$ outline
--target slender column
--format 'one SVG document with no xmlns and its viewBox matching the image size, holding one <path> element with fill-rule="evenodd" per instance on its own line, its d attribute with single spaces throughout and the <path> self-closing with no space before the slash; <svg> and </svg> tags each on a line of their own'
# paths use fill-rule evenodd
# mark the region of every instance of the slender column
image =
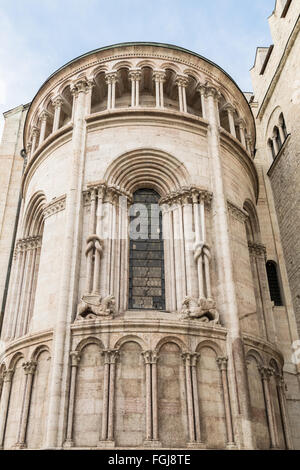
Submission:
<svg viewBox="0 0 300 470">
<path fill-rule="evenodd" d="M 9 308 L 10 313 L 8 314 L 9 322 L 7 329 L 7 336 L 6 334 L 7 339 L 12 338 L 14 334 L 14 331 L 16 319 L 16 307 L 19 284 L 21 277 L 20 278 L 21 271 L 22 261 L 24 254 L 23 249 L 23 245 L 19 239 L 16 244 L 15 253 L 15 257 L 14 276 L 13 281 L 11 285 L 11 292 Z"/>
<path fill-rule="evenodd" d="M 87 261 L 87 265 L 86 288 L 86 292 L 89 293 L 92 291 L 93 281 L 93 267 L 94 252 L 95 250 L 94 245 L 95 241 L 89 241 L 86 251 Z M 91 203 L 90 207 L 89 228 L 89 238 L 95 234 L 96 216 L 96 190 L 93 186 L 91 189 Z"/>
<path fill-rule="evenodd" d="M 199 197 L 198 192 L 194 191 L 192 194 L 193 208 L 194 215 L 195 233 L 194 259 L 197 265 L 198 283 L 198 297 L 200 298 L 204 297 L 204 292 L 203 271 L 203 264 L 202 249 L 203 245 L 202 234 L 200 223 L 199 209 L 198 198 Z"/>
<path fill-rule="evenodd" d="M 193 253 L 194 237 L 192 219 L 193 221 L 193 210 L 192 206 L 189 201 L 189 195 L 183 195 L 183 214 L 184 236 L 185 258 L 186 279 L 187 291 L 187 295 L 195 298 L 197 295 L 197 290 L 198 288 L 196 276 L 194 276 L 194 260 Z"/>
<path fill-rule="evenodd" d="M 41 126 L 40 134 L 39 139 L 39 146 L 41 145 L 45 138 L 45 134 L 46 130 L 47 122 L 49 115 L 46 111 L 43 111 L 40 116 Z"/>
<path fill-rule="evenodd" d="M 76 272 L 78 260 L 79 240 L 82 206 L 82 191 L 85 154 L 84 147 L 86 131 L 85 126 L 86 92 L 87 81 L 83 78 L 75 83 L 72 89 L 75 96 L 77 95 L 73 118 L 72 150 L 70 154 L 70 175 L 66 201 L 63 256 L 62 261 L 62 273 L 57 303 L 57 313 L 53 336 L 53 348 L 51 373 L 49 391 L 49 409 L 46 434 L 46 448 L 55 448 L 62 443 L 59 421 L 63 411 L 64 397 L 63 389 L 67 375 L 67 358 L 69 354 L 68 346 L 70 339 L 70 325 L 73 319 L 74 307 L 73 299 L 77 290 L 77 281 Z"/>
<path fill-rule="evenodd" d="M 246 144 L 245 129 L 245 124 L 243 120 L 244 119 L 239 119 L 238 122 L 239 127 L 240 131 L 241 141 L 242 145 L 246 148 Z"/>
<path fill-rule="evenodd" d="M 179 75 L 178 75 L 176 79 L 176 83 L 178 87 L 179 105 L 179 111 L 183 112 L 187 112 L 186 93 L 186 88 L 188 84 L 188 82 L 187 77 Z"/>
<path fill-rule="evenodd" d="M 53 125 L 52 132 L 56 132 L 59 128 L 60 122 L 60 118 L 63 101 L 62 97 L 59 95 L 52 100 L 52 103 L 54 108 L 54 112 Z"/>
<path fill-rule="evenodd" d="M 224 403 L 225 417 L 226 424 L 227 440 L 227 447 L 235 447 L 232 421 L 231 408 L 229 391 L 228 382 L 227 371 L 228 357 L 217 357 L 217 363 L 220 370 L 223 394 Z"/>
<path fill-rule="evenodd" d="M 206 88 L 204 85 L 200 85 L 198 88 L 198 90 L 200 94 L 201 100 L 202 116 L 205 120 L 207 118 L 206 107 Z"/>
<path fill-rule="evenodd" d="M 115 385 L 115 369 L 116 363 L 119 353 L 117 350 L 111 350 L 110 353 L 110 369 L 109 392 L 109 397 L 108 420 L 108 440 L 113 442 L 114 436 L 113 419 L 114 407 Z"/>
<path fill-rule="evenodd" d="M 104 356 L 104 374 L 103 397 L 103 404 L 102 423 L 101 436 L 99 444 L 100 447 L 103 441 L 107 440 L 108 418 L 109 391 L 109 386 L 110 364 L 110 351 L 108 350 L 104 350 L 101 354 L 105 355 Z"/>
<path fill-rule="evenodd" d="M 88 115 L 91 113 L 91 109 L 92 93 L 93 88 L 95 84 L 94 80 L 93 79 L 89 79 L 87 80 L 86 93 L 86 97 L 85 110 L 85 114 Z"/>
<path fill-rule="evenodd" d="M 35 126 L 34 128 L 33 126 L 32 137 L 32 155 L 35 151 L 37 146 L 37 142 L 39 134 L 39 128 Z"/>
<path fill-rule="evenodd" d="M 277 386 L 277 391 L 279 402 L 280 408 L 283 427 L 286 446 L 287 450 L 293 450 L 293 445 L 290 432 L 290 427 L 287 410 L 285 391 L 285 384 L 283 376 L 281 374 L 277 374 L 276 378 Z"/>
<path fill-rule="evenodd" d="M 286 138 L 283 128 L 283 123 L 281 122 L 279 122 L 279 127 L 278 125 L 280 137 L 281 139 L 281 141 L 283 144 Z"/>
<path fill-rule="evenodd" d="M 27 143 L 26 150 L 28 161 L 29 163 L 32 153 L 32 142 L 30 141 Z"/>
<path fill-rule="evenodd" d="M 203 248 L 204 260 L 204 268 L 205 274 L 206 292 L 206 296 L 207 298 L 211 298 L 212 294 L 211 291 L 210 272 L 210 253 L 207 247 L 207 246 Z"/>
<path fill-rule="evenodd" d="M 13 339 L 16 335 L 19 318 L 20 304 L 21 300 L 23 283 L 24 279 L 24 272 L 26 263 L 27 251 L 27 243 L 26 239 L 22 240 L 21 239 L 20 247 L 22 251 L 21 256 L 21 262 L 19 274 L 17 282 L 17 293 L 15 301 L 14 321 L 12 333 L 12 334 Z"/>
<path fill-rule="evenodd" d="M 130 78 L 132 84 L 131 89 L 131 107 L 135 107 L 139 106 L 139 82 L 141 78 L 141 71 L 136 69 L 132 69 L 134 70 L 129 71 L 129 80 Z"/>
<path fill-rule="evenodd" d="M 200 353 L 195 353 L 191 355 L 191 367 L 192 375 L 193 397 L 194 414 L 195 422 L 195 427 L 196 439 L 197 443 L 203 444 L 201 437 L 200 411 L 199 404 L 198 388 L 197 379 L 197 369 L 196 371 L 197 363 L 198 359 L 199 361 Z"/>
<path fill-rule="evenodd" d="M 151 372 L 151 351 L 143 351 L 142 354 L 144 358 L 146 370 L 146 440 L 152 440 L 153 435 L 152 434 L 152 395 Z"/>
<path fill-rule="evenodd" d="M 265 401 L 266 408 L 268 420 L 269 429 L 271 442 L 271 448 L 277 448 L 275 425 L 273 413 L 272 404 L 269 385 L 270 376 L 272 373 L 270 369 L 266 367 L 260 365 L 259 370 L 261 375 L 263 386 Z"/>
<path fill-rule="evenodd" d="M 156 102 L 156 107 L 164 108 L 164 99 L 163 86 L 165 79 L 165 71 L 155 70 L 153 73 L 153 78 L 155 82 Z"/>
<path fill-rule="evenodd" d="M 28 313 L 32 291 L 32 287 L 34 272 L 35 263 L 37 246 L 39 240 L 32 240 L 28 249 L 28 260 L 26 272 L 26 284 L 24 281 L 23 295 L 22 302 L 20 308 L 20 318 L 18 323 L 17 336 L 21 336 L 26 333 L 26 328 L 28 321 Z"/>
<path fill-rule="evenodd" d="M 275 156 L 277 155 L 280 149 L 277 141 L 276 135 L 273 135 L 272 138 L 273 143 L 275 151 Z"/>
<path fill-rule="evenodd" d="M 6 423 L 7 419 L 9 404 L 10 395 L 14 371 L 13 369 L 9 369 L 4 372 L 3 383 L 0 406 L 0 450 L 3 449 L 4 440 Z"/>
<path fill-rule="evenodd" d="M 68 414 L 67 429 L 66 440 L 63 447 L 71 447 L 74 445 L 73 438 L 73 431 L 74 411 L 75 407 L 76 387 L 76 381 L 78 368 L 80 361 L 80 355 L 78 351 L 70 351 L 71 365 L 71 375 L 70 382 L 69 401 Z"/>
<path fill-rule="evenodd" d="M 183 353 L 182 356 L 185 366 L 185 376 L 186 382 L 187 400 L 188 416 L 189 428 L 189 442 L 194 444 L 195 440 L 195 426 L 194 422 L 193 401 L 192 387 L 191 374 L 191 354 L 189 353 Z"/>
<path fill-rule="evenodd" d="M 236 136 L 236 131 L 235 127 L 234 116 L 235 108 L 229 103 L 227 103 L 224 107 L 225 110 L 227 111 L 229 123 L 230 128 L 230 132 L 235 138 Z"/>
<path fill-rule="evenodd" d="M 109 74 L 107 74 L 105 78 L 106 80 L 106 84 L 108 85 L 107 100 L 107 108 L 108 110 L 111 109 L 112 105 L 112 84 L 111 79 Z"/>
<path fill-rule="evenodd" d="M 152 407 L 153 429 L 153 434 L 152 436 L 153 440 L 158 441 L 159 437 L 158 432 L 158 402 L 157 381 L 157 364 L 158 356 L 156 352 L 152 352 L 152 403 Z"/>
<path fill-rule="evenodd" d="M 177 307 L 177 303 L 176 301 L 177 297 L 176 290 L 176 285 L 175 262 L 174 240 L 173 219 L 173 212 L 171 207 L 167 205 L 166 220 L 166 224 L 168 228 L 165 233 L 165 225 L 163 232 L 164 236 L 168 236 L 167 242 L 169 245 L 168 253 L 169 251 L 169 258 L 166 260 L 169 260 L 169 267 L 170 289 L 170 312 L 175 311 Z M 178 309 L 180 306 L 178 304 Z"/>
<path fill-rule="evenodd" d="M 29 361 L 31 362 L 26 362 L 22 364 L 25 372 L 26 378 L 25 390 L 24 394 L 22 411 L 18 435 L 18 441 L 16 445 L 17 448 L 26 448 L 26 433 L 28 421 L 29 412 L 31 396 L 32 388 L 33 378 L 36 368 L 37 363 L 34 361 Z"/>
<path fill-rule="evenodd" d="M 218 261 L 217 265 L 218 291 L 217 303 L 225 324 L 228 330 L 227 344 L 230 355 L 228 360 L 232 363 L 231 384 L 232 388 L 235 393 L 234 402 L 236 403 L 235 413 L 240 415 L 240 419 L 243 436 L 243 445 L 250 449 L 254 448 L 254 439 L 252 430 L 250 396 L 246 368 L 244 347 L 240 327 L 239 315 L 236 295 L 231 252 L 230 247 L 229 228 L 227 210 L 227 201 L 225 193 L 224 185 L 222 161 L 219 140 L 219 132 L 216 103 L 219 93 L 214 87 L 208 86 L 206 91 L 207 101 L 207 110 L 209 122 L 210 123 L 208 137 L 211 168 L 214 196 L 212 213 L 213 229 L 216 236 L 215 247 L 214 247 Z"/>
</svg>

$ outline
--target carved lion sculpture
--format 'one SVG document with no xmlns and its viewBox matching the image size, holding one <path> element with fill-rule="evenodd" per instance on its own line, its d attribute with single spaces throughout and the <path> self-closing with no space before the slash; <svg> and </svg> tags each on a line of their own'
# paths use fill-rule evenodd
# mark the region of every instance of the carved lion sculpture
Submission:
<svg viewBox="0 0 300 470">
<path fill-rule="evenodd" d="M 197 299 L 190 297 L 185 297 L 185 298 L 182 304 L 182 308 L 181 313 L 183 319 L 191 318 L 195 318 L 199 319 L 204 322 L 210 322 L 214 324 L 219 324 L 219 315 L 216 309 L 216 303 L 213 299 L 209 298 L 204 298 L 204 297 Z"/>
<path fill-rule="evenodd" d="M 77 313 L 77 319 L 81 319 L 85 318 L 90 319 L 101 316 L 112 316 L 115 312 L 115 296 L 109 295 L 103 298 L 101 296 L 89 295 L 84 295 L 81 299 L 80 303 L 78 304 Z"/>
</svg>

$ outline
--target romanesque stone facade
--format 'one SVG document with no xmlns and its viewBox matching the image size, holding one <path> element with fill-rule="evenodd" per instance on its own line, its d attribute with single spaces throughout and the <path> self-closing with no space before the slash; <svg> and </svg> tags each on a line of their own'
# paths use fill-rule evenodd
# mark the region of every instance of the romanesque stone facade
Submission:
<svg viewBox="0 0 300 470">
<path fill-rule="evenodd" d="M 7 112 L 0 160 L 4 168 L 1 199 L 1 285 L 3 296 L 0 367 L 1 374 L 0 439 L 1 448 L 154 448 L 239 449 L 300 448 L 298 412 L 300 404 L 298 368 L 291 359 L 291 344 L 298 336 L 292 305 L 275 308 L 270 297 L 266 260 L 275 242 L 281 246 L 275 224 L 273 237 L 265 235 L 257 203 L 264 197 L 264 180 L 254 160 L 255 124 L 248 101 L 230 77 L 216 65 L 198 55 L 173 46 L 144 43 L 130 43 L 100 49 L 68 63 L 46 81 L 29 106 Z M 20 149 L 27 149 L 23 176 Z M 290 296 L 288 282 L 281 283 L 285 298 Z M 18 211 L 18 187 L 22 190 Z M 15 239 L 10 257 L 10 242 Z M 11 274 L 7 283 L 7 265 Z"/>
</svg>

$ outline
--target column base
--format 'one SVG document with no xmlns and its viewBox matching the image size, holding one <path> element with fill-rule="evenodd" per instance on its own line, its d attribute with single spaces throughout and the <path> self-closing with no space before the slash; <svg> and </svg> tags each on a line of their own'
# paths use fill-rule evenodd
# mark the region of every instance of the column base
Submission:
<svg viewBox="0 0 300 470">
<path fill-rule="evenodd" d="M 63 448 L 70 448 L 74 447 L 74 441 L 71 439 L 67 439 L 63 444 Z"/>
<path fill-rule="evenodd" d="M 98 448 L 102 448 L 106 449 L 104 448 L 110 449 L 115 447 L 115 441 L 111 440 L 100 440 L 101 441 L 98 441 L 97 446 Z"/>
<path fill-rule="evenodd" d="M 27 444 L 24 442 L 19 442 L 21 443 L 16 443 L 14 447 L 14 449 L 23 449 L 27 448 Z"/>
<path fill-rule="evenodd" d="M 200 441 L 198 442 L 194 441 L 196 442 L 189 442 L 187 443 L 187 447 L 193 449 L 206 449 L 206 444 Z"/>
<path fill-rule="evenodd" d="M 228 450 L 236 450 L 238 449 L 236 444 L 233 442 L 229 442 L 231 443 L 227 443 L 226 448 Z"/>
<path fill-rule="evenodd" d="M 160 448 L 162 447 L 162 443 L 158 440 L 149 440 L 147 438 L 144 442 L 144 446 L 148 448 L 154 448 L 152 449 Z"/>
</svg>

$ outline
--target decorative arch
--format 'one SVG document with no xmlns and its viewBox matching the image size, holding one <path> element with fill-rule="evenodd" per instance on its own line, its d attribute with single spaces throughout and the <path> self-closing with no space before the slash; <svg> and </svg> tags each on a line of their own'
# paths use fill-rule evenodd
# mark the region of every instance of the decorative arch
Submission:
<svg viewBox="0 0 300 470">
<path fill-rule="evenodd" d="M 10 369 L 14 370 L 16 365 L 20 359 L 24 359 L 25 360 L 24 354 L 21 352 L 16 352 L 12 357 L 9 362 L 8 370 L 9 369 Z"/>
<path fill-rule="evenodd" d="M 258 366 L 262 366 L 264 365 L 264 361 L 262 356 L 261 355 L 257 350 L 251 349 L 247 352 L 246 357 L 246 361 L 249 361 L 251 357 L 252 358 L 254 359 L 257 365 Z"/>
<path fill-rule="evenodd" d="M 37 361 L 42 353 L 46 352 L 50 355 L 49 356 L 51 355 L 50 348 L 46 345 L 40 345 L 36 348 L 35 348 L 31 355 L 31 361 Z"/>
<path fill-rule="evenodd" d="M 257 243 L 261 243 L 261 235 L 260 231 L 259 222 L 256 209 L 252 201 L 248 199 L 244 202 L 243 208 L 248 214 L 249 216 L 245 222 L 248 241 L 249 242 Z"/>
<path fill-rule="evenodd" d="M 145 350 L 147 346 L 144 340 L 138 336 L 134 335 L 129 335 L 118 339 L 115 344 L 113 348 L 116 349 L 120 349 L 125 343 L 132 342 L 136 343 L 140 346 L 142 350 Z"/>
<path fill-rule="evenodd" d="M 98 338 L 94 336 L 93 336 L 82 339 L 79 343 L 78 343 L 75 349 L 77 352 L 81 353 L 83 349 L 87 346 L 91 344 L 96 344 L 100 349 L 104 349 L 104 346 L 101 340 Z"/>
<path fill-rule="evenodd" d="M 224 356 L 224 352 L 220 346 L 216 343 L 214 341 L 208 340 L 204 340 L 199 343 L 198 344 L 196 348 L 196 352 L 201 352 L 201 349 L 206 348 L 212 349 L 216 355 L 216 358 Z"/>
<path fill-rule="evenodd" d="M 43 214 L 43 210 L 46 204 L 46 199 L 45 194 L 41 191 L 37 191 L 39 192 L 34 193 L 30 199 L 27 205 L 24 216 L 23 223 L 23 237 L 34 236 L 42 235 L 44 218 Z"/>
<path fill-rule="evenodd" d="M 125 190 L 131 193 L 142 187 L 151 187 L 157 191 L 162 197 L 168 194 L 172 191 L 175 191 L 182 186 L 186 186 L 190 183 L 190 178 L 184 163 L 179 161 L 176 157 L 157 149 L 150 148 L 148 149 L 143 148 L 131 151 L 116 158 L 106 170 L 104 178 L 108 184 L 119 186 Z"/>
<path fill-rule="evenodd" d="M 173 343 L 177 345 L 183 354 L 183 352 L 188 352 L 188 348 L 186 344 L 179 338 L 175 336 L 167 336 L 158 341 L 154 349 L 155 352 L 159 353 L 159 352 L 164 345 L 168 343 Z"/>
</svg>

